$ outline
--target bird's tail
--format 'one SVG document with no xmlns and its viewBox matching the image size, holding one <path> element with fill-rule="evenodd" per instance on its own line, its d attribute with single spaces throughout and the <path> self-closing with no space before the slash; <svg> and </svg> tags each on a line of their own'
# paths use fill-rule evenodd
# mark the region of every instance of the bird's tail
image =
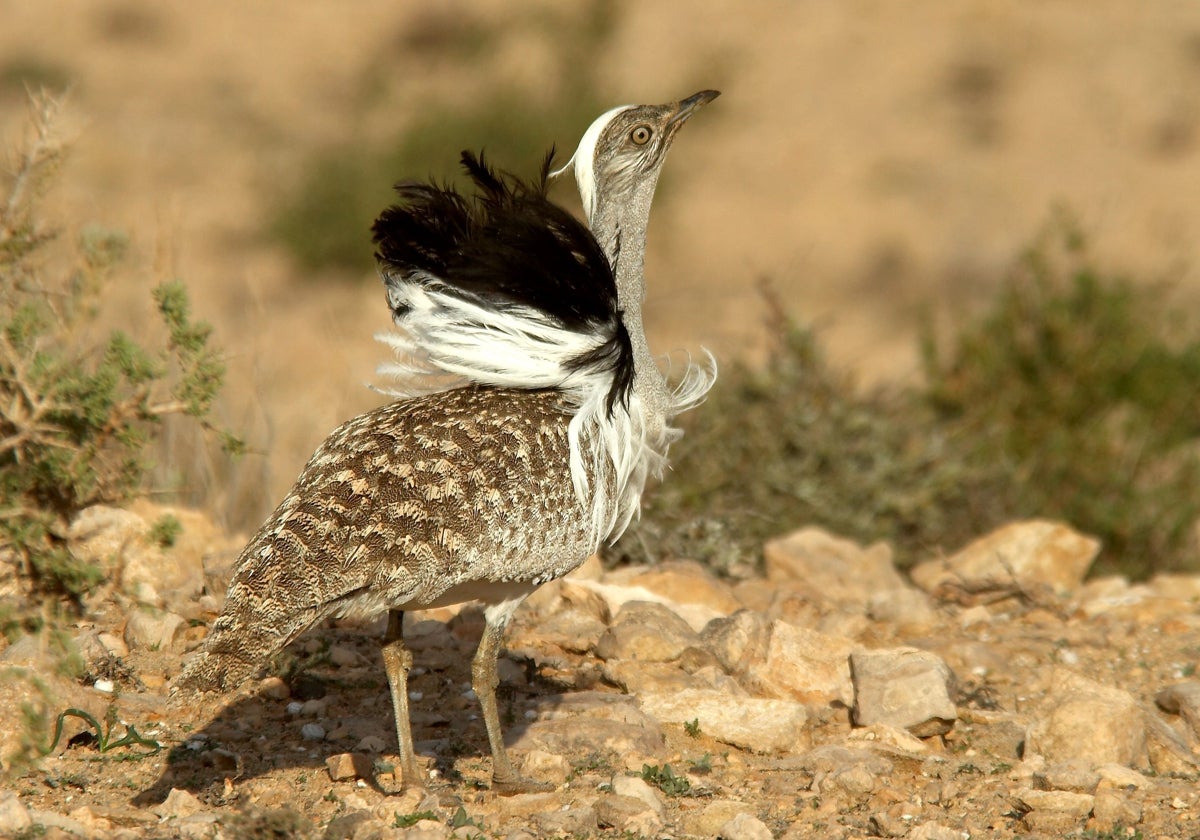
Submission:
<svg viewBox="0 0 1200 840">
<path fill-rule="evenodd" d="M 202 648 L 188 663 L 172 684 L 173 690 L 196 691 L 231 691 L 260 672 L 277 649 L 265 632 L 246 635 L 230 628 L 223 631 L 215 625 Z"/>
<path fill-rule="evenodd" d="M 172 690 L 203 691 L 230 691 L 261 672 L 273 657 L 289 643 L 328 612 L 312 608 L 298 610 L 278 622 L 266 621 L 254 610 L 237 608 L 243 599 L 237 597 L 240 593 L 232 590 L 226 608 L 216 620 L 200 651 L 189 661 L 172 685 Z"/>
</svg>

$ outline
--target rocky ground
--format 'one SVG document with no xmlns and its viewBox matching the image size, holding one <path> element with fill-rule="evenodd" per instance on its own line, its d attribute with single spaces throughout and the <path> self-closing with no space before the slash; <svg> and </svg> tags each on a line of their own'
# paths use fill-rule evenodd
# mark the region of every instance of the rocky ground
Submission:
<svg viewBox="0 0 1200 840">
<path fill-rule="evenodd" d="M 0 837 L 265 837 L 381 838 L 681 837 L 770 838 L 1200 837 L 1197 749 L 1200 745 L 1200 577 L 1160 577 L 1141 585 L 1114 578 L 1083 581 L 1097 548 L 1095 541 L 1052 522 L 1017 522 L 949 556 L 921 564 L 907 577 L 895 571 L 887 545 L 861 547 L 812 528 L 765 545 L 765 577 L 728 582 L 685 560 L 605 572 L 596 561 L 535 593 L 514 620 L 501 666 L 502 715 L 512 753 L 525 775 L 556 784 L 554 792 L 503 797 L 489 791 L 490 757 L 470 682 L 469 664 L 483 621 L 475 607 L 415 614 L 407 627 L 417 665 L 411 685 L 415 736 L 430 773 L 423 787 L 397 792 L 391 707 L 376 642 L 381 627 L 333 625 L 309 633 L 272 666 L 273 675 L 226 697 L 171 698 L 166 686 L 213 619 L 238 546 L 194 514 L 178 512 L 184 531 L 171 549 L 154 546 L 145 531 L 160 512 L 147 507 L 132 511 L 92 509 L 71 527 L 71 550 L 108 564 L 108 584 L 87 603 L 87 618 L 62 635 L 25 636 L 0 652 L 0 732 L 7 774 L 0 796 Z M 59 743 L 43 758 L 31 754 L 68 707 L 115 722 L 104 739 L 82 716 L 67 714 Z M 120 743 L 131 726 L 141 740 Z"/>
</svg>

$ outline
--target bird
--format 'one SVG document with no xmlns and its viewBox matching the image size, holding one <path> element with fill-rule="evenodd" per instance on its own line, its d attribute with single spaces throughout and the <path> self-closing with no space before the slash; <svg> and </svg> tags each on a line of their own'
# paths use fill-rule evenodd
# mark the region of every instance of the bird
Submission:
<svg viewBox="0 0 1200 840">
<path fill-rule="evenodd" d="M 715 365 L 688 364 L 678 383 L 670 385 L 648 350 L 641 317 L 646 235 L 651 201 L 666 155 L 680 127 L 718 92 L 703 91 L 676 102 L 654 106 L 619 106 L 591 123 L 566 167 L 552 174 L 552 151 L 535 179 L 526 181 L 492 168 L 482 154 L 462 153 L 462 164 L 475 188 L 472 196 L 430 181 L 397 184 L 398 203 L 384 210 L 373 225 L 376 257 L 397 332 L 384 335 L 396 358 L 381 370 L 401 383 L 390 391 L 398 399 L 341 424 L 317 449 L 286 496 L 240 553 L 222 609 L 200 649 L 172 683 L 174 692 L 231 690 L 260 671 L 272 655 L 324 618 L 389 615 L 380 648 L 392 698 L 402 785 L 422 784 L 411 731 L 407 682 L 413 659 L 403 640 L 403 612 L 479 600 L 486 623 L 472 665 L 472 686 L 480 703 L 493 760 L 492 788 L 502 794 L 547 790 L 553 786 L 520 776 L 504 745 L 496 700 L 497 661 L 507 623 L 522 600 L 536 588 L 577 568 L 604 543 L 617 539 L 638 511 L 645 483 L 665 468 L 668 447 L 681 435 L 670 421 L 701 401 L 715 378 Z M 573 167 L 588 226 L 547 198 L 549 178 Z"/>
</svg>

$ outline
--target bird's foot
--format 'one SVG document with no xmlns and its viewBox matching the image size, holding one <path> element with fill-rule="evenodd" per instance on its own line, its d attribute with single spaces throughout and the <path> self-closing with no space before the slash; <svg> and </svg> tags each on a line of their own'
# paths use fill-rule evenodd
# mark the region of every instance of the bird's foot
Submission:
<svg viewBox="0 0 1200 840">
<path fill-rule="evenodd" d="M 544 793 L 553 791 L 557 788 L 553 783 L 538 781 L 513 774 L 515 775 L 500 777 L 494 776 L 492 782 L 492 790 L 503 796 L 509 796 L 528 793 Z"/>
</svg>

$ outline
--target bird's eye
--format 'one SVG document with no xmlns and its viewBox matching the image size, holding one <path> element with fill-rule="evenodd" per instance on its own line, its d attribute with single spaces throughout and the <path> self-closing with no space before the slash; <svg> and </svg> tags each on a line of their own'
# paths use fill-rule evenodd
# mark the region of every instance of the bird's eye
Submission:
<svg viewBox="0 0 1200 840">
<path fill-rule="evenodd" d="M 630 140 L 636 145 L 645 145 L 652 138 L 652 129 L 646 125 L 639 125 L 632 130 L 629 136 Z"/>
</svg>

